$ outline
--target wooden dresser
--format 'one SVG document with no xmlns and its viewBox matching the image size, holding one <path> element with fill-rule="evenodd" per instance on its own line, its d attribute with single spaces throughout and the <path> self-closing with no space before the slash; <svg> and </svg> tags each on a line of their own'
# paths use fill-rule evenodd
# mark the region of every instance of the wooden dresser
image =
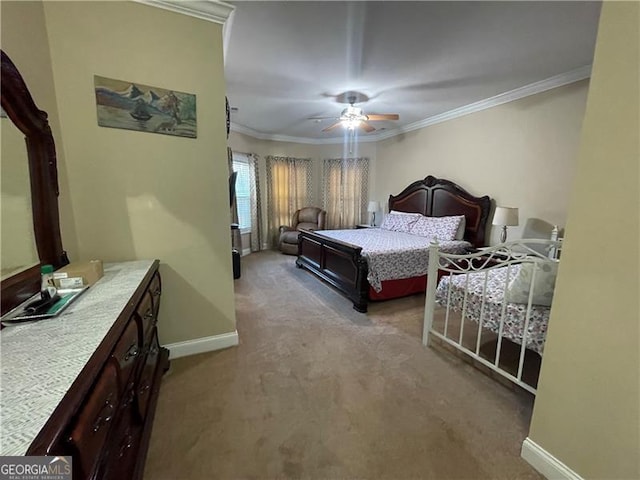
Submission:
<svg viewBox="0 0 640 480">
<path fill-rule="evenodd" d="M 73 459 L 73 479 L 138 479 L 142 476 L 161 379 L 168 366 L 168 350 L 159 346 L 156 322 L 161 294 L 161 281 L 156 260 L 127 262 L 105 265 L 105 275 L 62 314 L 54 319 L 8 327 L 1 331 L 2 350 L 0 407 L 2 411 L 0 441 L 0 455 L 71 455 Z"/>
</svg>

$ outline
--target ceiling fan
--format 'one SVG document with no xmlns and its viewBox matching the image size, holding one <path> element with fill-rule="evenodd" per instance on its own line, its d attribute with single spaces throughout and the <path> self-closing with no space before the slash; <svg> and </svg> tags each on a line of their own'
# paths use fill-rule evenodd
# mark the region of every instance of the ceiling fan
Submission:
<svg viewBox="0 0 640 480">
<path fill-rule="evenodd" d="M 321 120 L 322 119 L 334 119 L 338 121 L 322 130 L 322 132 L 328 132 L 340 126 L 344 126 L 348 130 L 353 131 L 358 128 L 362 128 L 365 132 L 369 133 L 377 130 L 367 122 L 371 121 L 392 120 L 399 120 L 399 114 L 365 114 L 362 108 L 354 106 L 356 99 L 355 95 L 348 98 L 349 106 L 342 111 L 340 117 L 312 117 L 311 119 Z"/>
</svg>

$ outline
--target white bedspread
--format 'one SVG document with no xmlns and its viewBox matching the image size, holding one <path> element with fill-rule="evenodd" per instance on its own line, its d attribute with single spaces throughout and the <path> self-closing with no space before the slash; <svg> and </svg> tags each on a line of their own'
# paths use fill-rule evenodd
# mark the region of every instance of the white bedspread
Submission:
<svg viewBox="0 0 640 480">
<path fill-rule="evenodd" d="M 367 279 L 372 288 L 377 292 L 382 291 L 382 281 L 396 279 L 402 279 L 426 275 L 428 268 L 428 250 L 432 239 L 411 234 L 377 228 L 340 230 L 322 230 L 315 233 L 362 247 L 362 255 L 368 262 L 368 274 Z M 439 243 L 440 250 L 447 253 L 463 253 L 472 245 L 465 241 L 448 241 Z"/>
</svg>

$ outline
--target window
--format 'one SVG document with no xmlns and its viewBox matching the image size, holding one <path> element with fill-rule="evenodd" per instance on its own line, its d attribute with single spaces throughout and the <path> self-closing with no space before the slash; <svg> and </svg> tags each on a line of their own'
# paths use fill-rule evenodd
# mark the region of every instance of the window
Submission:
<svg viewBox="0 0 640 480">
<path fill-rule="evenodd" d="M 237 172 L 236 187 L 236 201 L 238 217 L 238 221 L 241 233 L 251 233 L 251 218 L 250 177 L 250 170 L 247 157 L 243 154 L 233 153 L 233 160 L 232 165 L 233 171 Z"/>
</svg>

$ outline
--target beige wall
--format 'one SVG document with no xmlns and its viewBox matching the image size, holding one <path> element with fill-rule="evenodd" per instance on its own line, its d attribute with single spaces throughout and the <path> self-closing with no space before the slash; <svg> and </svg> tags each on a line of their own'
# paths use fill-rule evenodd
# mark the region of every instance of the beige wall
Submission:
<svg viewBox="0 0 640 480">
<path fill-rule="evenodd" d="M 588 87 L 587 81 L 582 81 L 515 101 L 378 142 L 375 191 L 380 200 L 387 200 L 389 194 L 396 194 L 413 181 L 432 175 L 453 180 L 474 195 L 489 195 L 497 205 L 520 207 L 520 227 L 510 227 L 509 238 L 520 238 L 528 218 L 536 218 L 562 227 L 566 224 L 569 189 L 574 172 L 574 159 L 577 149 Z M 499 235 L 498 228 L 492 228 L 491 243 L 497 243 Z"/>
<path fill-rule="evenodd" d="M 639 294 L 640 202 L 639 162 L 640 102 L 639 92 L 640 50 L 640 4 L 636 2 L 605 2 L 601 14 L 593 71 L 577 165 L 577 173 L 571 197 L 567 230 L 530 434 L 530 438 L 584 478 L 640 479 L 640 421 Z"/>
<path fill-rule="evenodd" d="M 72 214 L 64 212 L 63 232 L 75 227 L 78 247 L 68 249 L 72 260 L 100 258 L 106 261 L 119 261 L 142 258 L 160 258 L 164 292 L 160 318 L 160 337 L 164 344 L 235 331 L 235 316 L 231 267 L 228 200 L 221 26 L 200 20 L 132 2 L 45 2 L 44 7 L 67 169 L 67 185 L 62 194 L 69 197 Z M 198 138 L 194 139 L 101 127 L 97 125 L 93 80 L 94 74 L 197 94 Z"/>
</svg>

